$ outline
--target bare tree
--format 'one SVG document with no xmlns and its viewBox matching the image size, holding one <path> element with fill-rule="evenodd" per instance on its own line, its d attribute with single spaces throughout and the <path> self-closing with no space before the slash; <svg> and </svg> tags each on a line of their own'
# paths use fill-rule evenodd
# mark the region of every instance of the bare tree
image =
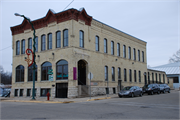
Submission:
<svg viewBox="0 0 180 120">
<path fill-rule="evenodd" d="M 6 84 L 11 84 L 12 78 L 12 73 L 10 72 L 4 72 L 4 70 L 2 66 L 0 64 L 0 77 L 1 83 Z"/>
<path fill-rule="evenodd" d="M 174 54 L 172 55 L 174 56 L 170 57 L 169 62 L 170 63 L 180 62 L 180 49 Z"/>
</svg>

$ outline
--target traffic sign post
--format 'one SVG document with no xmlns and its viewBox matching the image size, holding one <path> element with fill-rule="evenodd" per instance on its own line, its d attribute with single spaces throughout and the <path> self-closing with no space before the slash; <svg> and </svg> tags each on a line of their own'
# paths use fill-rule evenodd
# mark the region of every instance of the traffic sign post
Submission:
<svg viewBox="0 0 180 120">
<path fill-rule="evenodd" d="M 90 89 L 89 87 L 90 91 L 89 89 L 90 96 L 90 100 L 91 98 L 91 81 L 93 77 L 93 74 L 90 72 L 88 75 L 88 79 L 90 79 Z"/>
</svg>

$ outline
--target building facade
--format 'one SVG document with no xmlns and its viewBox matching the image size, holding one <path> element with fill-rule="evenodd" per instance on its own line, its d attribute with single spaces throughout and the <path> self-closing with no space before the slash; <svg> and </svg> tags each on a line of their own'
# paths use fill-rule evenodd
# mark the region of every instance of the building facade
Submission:
<svg viewBox="0 0 180 120">
<path fill-rule="evenodd" d="M 56 13 L 51 10 L 50 9 L 44 18 L 32 21 L 33 24 L 36 30 L 36 63 L 37 67 L 35 76 L 36 78 L 35 86 L 36 90 L 36 97 L 46 96 L 47 91 L 49 91 L 52 97 L 60 98 L 67 97 L 76 97 L 89 94 L 93 95 L 117 93 L 122 87 L 130 85 L 136 85 L 142 87 L 146 81 L 144 75 L 147 71 L 146 48 L 146 42 L 125 33 L 94 19 L 86 13 L 85 8 L 79 10 L 73 9 L 69 9 L 60 13 Z M 27 62 L 24 60 L 28 58 L 24 51 L 28 48 L 32 49 L 33 41 L 32 43 L 33 32 L 28 21 L 24 20 L 21 25 L 11 27 L 12 35 L 13 53 L 12 88 L 11 97 L 18 96 L 22 96 L 26 97 L 32 95 L 32 67 L 28 67 Z M 87 74 L 91 72 L 93 76 L 91 84 Z M 49 70 L 53 70 L 52 78 L 50 80 L 48 72 Z M 91 85 L 91 93 L 89 91 Z"/>
</svg>

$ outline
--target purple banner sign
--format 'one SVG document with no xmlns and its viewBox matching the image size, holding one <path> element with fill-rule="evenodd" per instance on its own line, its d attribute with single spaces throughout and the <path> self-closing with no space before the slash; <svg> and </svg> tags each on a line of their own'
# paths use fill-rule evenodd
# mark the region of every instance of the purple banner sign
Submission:
<svg viewBox="0 0 180 120">
<path fill-rule="evenodd" d="M 77 75 L 77 71 L 76 67 L 73 67 L 73 80 L 77 80 L 77 76 L 75 75 Z"/>
</svg>

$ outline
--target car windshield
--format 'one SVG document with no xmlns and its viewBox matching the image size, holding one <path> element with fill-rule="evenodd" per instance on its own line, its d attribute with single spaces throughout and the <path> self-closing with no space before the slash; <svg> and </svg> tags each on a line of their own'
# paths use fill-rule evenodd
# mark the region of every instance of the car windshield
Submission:
<svg viewBox="0 0 180 120">
<path fill-rule="evenodd" d="M 122 89 L 124 90 L 131 90 L 132 87 L 126 87 L 124 88 Z"/>
<path fill-rule="evenodd" d="M 152 87 L 152 84 L 148 85 L 144 85 L 144 88 L 147 88 Z"/>
</svg>

